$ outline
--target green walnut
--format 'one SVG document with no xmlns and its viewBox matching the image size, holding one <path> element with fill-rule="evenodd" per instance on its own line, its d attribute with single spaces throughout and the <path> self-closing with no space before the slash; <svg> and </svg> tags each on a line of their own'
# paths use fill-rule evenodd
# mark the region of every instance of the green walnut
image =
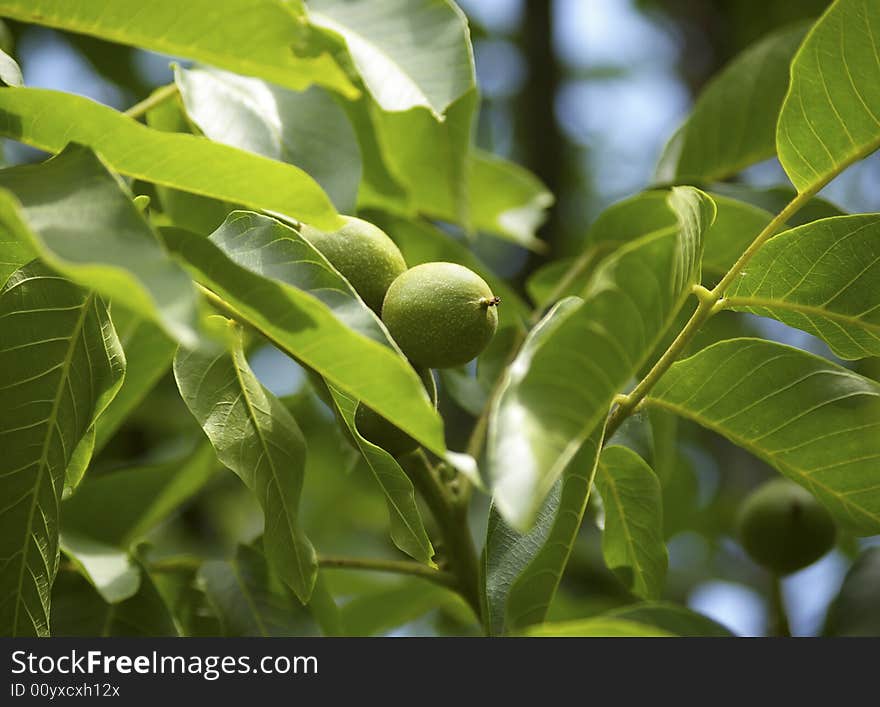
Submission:
<svg viewBox="0 0 880 707">
<path fill-rule="evenodd" d="M 779 575 L 786 575 L 810 565 L 829 551 L 835 545 L 836 527 L 830 514 L 812 495 L 799 485 L 784 479 L 777 479 L 764 484 L 747 497 L 740 510 L 738 523 L 740 539 L 748 554 L 759 564 Z"/>
<path fill-rule="evenodd" d="M 414 439 L 367 406 L 359 402 L 355 415 L 355 424 L 361 436 L 383 449 L 393 456 L 398 457 L 414 451 L 419 447 L 419 443 Z M 437 405 L 437 392 L 436 385 L 429 369 L 418 372 L 434 405 Z"/>
<path fill-rule="evenodd" d="M 492 293 L 487 283 L 474 272 L 458 264 L 434 261 L 413 267 L 396 278 L 389 288 L 382 307 L 382 318 L 395 341 L 414 365 L 429 368 L 445 368 L 459 366 L 473 359 L 485 349 L 495 332 L 498 324 L 497 306 L 501 300 Z"/>
<path fill-rule="evenodd" d="M 394 279 L 406 270 L 406 263 L 399 249 L 386 233 L 371 223 L 352 217 L 344 217 L 347 223 L 340 229 L 333 232 L 324 232 L 306 225 L 302 226 L 301 233 L 348 281 L 368 306 L 378 314 L 381 309 L 386 292 Z"/>
</svg>

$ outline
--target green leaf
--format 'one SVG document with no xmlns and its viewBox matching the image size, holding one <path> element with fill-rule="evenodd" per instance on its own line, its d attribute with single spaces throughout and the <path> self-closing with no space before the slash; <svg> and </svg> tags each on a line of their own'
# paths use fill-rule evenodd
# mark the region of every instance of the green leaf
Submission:
<svg viewBox="0 0 880 707">
<path fill-rule="evenodd" d="M 340 222 L 329 198 L 314 180 L 297 167 L 210 141 L 198 136 L 154 130 L 112 109 L 80 96 L 50 90 L 26 88 L 8 88 L 0 91 L 0 134 L 53 153 L 59 152 L 70 142 L 82 143 L 97 151 L 111 169 L 144 181 L 246 206 L 286 214 L 326 230 L 338 229 Z"/>
<path fill-rule="evenodd" d="M 304 636 L 316 634 L 316 628 L 307 608 L 302 605 L 284 583 L 271 571 L 264 555 L 257 548 L 249 546 L 239 546 L 233 558 L 228 561 L 211 561 L 203 564 L 200 573 L 208 597 L 217 613 L 226 636 Z"/>
<path fill-rule="evenodd" d="M 97 37 L 116 43 L 139 47 L 163 54 L 185 57 L 221 67 L 238 73 L 257 76 L 292 89 L 303 89 L 311 83 L 318 83 L 353 98 L 358 93 L 339 66 L 325 53 L 317 53 L 308 33 L 303 10 L 290 3 L 271 0 L 230 0 L 220 4 L 213 0 L 189 0 L 184 4 L 171 0 L 155 0 L 150 3 L 149 12 L 139 12 L 140 6 L 121 1 L 110 6 L 103 0 L 76 0 L 60 3 L 55 0 L 1 0 L 0 16 Z"/>
<path fill-rule="evenodd" d="M 179 350 L 174 361 L 174 374 L 184 401 L 209 438 L 221 462 L 235 472 L 255 495 L 264 512 L 265 526 L 263 543 L 268 560 L 273 569 L 294 591 L 303 603 L 307 603 L 313 588 L 317 571 L 317 561 L 314 549 L 299 525 L 299 504 L 304 475 L 306 444 L 296 421 L 284 405 L 259 383 L 245 359 L 240 331 L 231 328 L 228 351 Z"/>
<path fill-rule="evenodd" d="M 398 548 L 420 562 L 430 564 L 434 551 L 427 534 L 416 502 L 413 484 L 392 455 L 362 437 L 355 425 L 355 415 L 358 402 L 333 387 L 329 386 L 335 404 L 344 422 L 366 460 L 385 496 L 389 514 L 392 540 Z"/>
<path fill-rule="evenodd" d="M 220 248 L 232 261 L 253 274 L 289 285 L 318 299 L 332 311 L 338 320 L 353 330 L 375 341 L 393 347 L 389 335 L 375 314 L 363 303 L 347 280 L 295 229 L 269 217 L 249 212 L 233 212 L 210 237 L 210 241 Z"/>
<path fill-rule="evenodd" d="M 118 548 L 128 548 L 167 517 L 176 511 L 199 491 L 212 476 L 218 467 L 212 447 L 206 441 L 192 451 L 162 463 L 128 468 L 89 479 L 79 487 L 74 495 L 64 501 L 62 505 L 64 534 L 75 533 Z"/>
<path fill-rule="evenodd" d="M 614 609 L 603 614 L 604 617 L 632 621 L 654 627 L 679 636 L 704 637 L 729 637 L 733 635 L 727 628 L 703 615 L 671 602 L 645 602 Z"/>
<path fill-rule="evenodd" d="M 524 635 L 531 637 L 615 637 L 619 638 L 634 637 L 672 637 L 676 635 L 662 629 L 638 622 L 614 618 L 599 617 L 582 619 L 573 621 L 541 624 L 528 630 Z"/>
<path fill-rule="evenodd" d="M 529 294 L 539 306 L 546 306 L 557 298 L 580 294 L 602 261 L 622 246 L 649 235 L 675 232 L 678 227 L 675 213 L 668 207 L 668 191 L 651 190 L 617 202 L 601 213 L 589 230 L 584 251 L 578 257 L 552 262 L 537 271 L 528 282 Z M 772 214 L 748 203 L 712 193 L 711 196 L 716 205 L 716 218 L 704 235 L 703 271 L 705 280 L 717 279 L 724 274 L 753 239 L 772 220 Z"/>
<path fill-rule="evenodd" d="M 497 508 L 511 525 L 522 531 L 529 528 L 544 497 L 579 449 L 609 412 L 612 400 L 639 370 L 660 341 L 699 278 L 704 236 L 716 213 L 712 199 L 692 188 L 675 188 L 669 195 L 669 205 L 677 214 L 680 226 L 672 232 L 662 231 L 629 243 L 603 262 L 583 294 L 583 304 L 573 307 L 543 338 L 539 347 L 524 347 L 511 366 L 491 416 L 488 439 L 488 462 Z"/>
<path fill-rule="evenodd" d="M 706 617 L 678 605 L 666 602 L 646 602 L 616 609 L 591 618 L 566 622 L 542 624 L 529 630 L 526 635 L 533 636 L 616 636 L 621 637 L 654 636 L 658 637 L 683 636 L 727 637 L 732 635 L 726 628 Z"/>
<path fill-rule="evenodd" d="M 539 252 L 546 251 L 546 244 L 534 235 L 546 218 L 546 211 L 554 202 L 553 196 L 535 175 L 519 165 L 481 150 L 473 150 L 469 160 L 469 206 L 472 227 L 478 231 L 501 236 L 523 247 Z"/>
<path fill-rule="evenodd" d="M 383 110 L 391 112 L 405 111 L 417 107 L 425 107 L 439 120 L 449 105 L 475 85 L 474 63 L 466 17 L 452 1 L 444 0 L 310 0 L 308 6 L 311 23 L 337 33 L 344 39 L 350 55 L 368 90 Z"/>
<path fill-rule="evenodd" d="M 172 225 L 204 235 L 208 235 L 221 225 L 229 213 L 236 207 L 229 203 L 187 192 L 158 185 L 154 185 L 158 200 L 155 206 L 162 214 L 153 213 L 154 224 L 161 225 L 160 218 L 169 219 Z M 174 133 L 195 134 L 196 129 L 185 114 L 182 99 L 179 95 L 172 99 L 161 102 L 148 111 L 145 116 L 147 125 L 155 130 Z"/>
<path fill-rule="evenodd" d="M 77 567 L 81 573 L 95 588 L 104 601 L 110 604 L 118 603 L 136 594 L 140 586 L 141 578 L 140 570 L 127 553 L 118 548 L 95 540 L 87 536 L 64 531 L 61 536 L 61 549 Z"/>
<path fill-rule="evenodd" d="M 873 0 L 836 0 L 812 28 L 794 58 L 791 68 L 791 83 L 779 116 L 776 137 L 779 160 L 799 193 L 813 193 L 848 166 L 874 152 L 880 145 L 880 9 Z"/>
<path fill-rule="evenodd" d="M 378 143 L 391 174 L 406 191 L 410 208 L 415 212 L 459 224 L 469 230 L 472 225 L 469 192 L 469 181 L 472 171 L 469 159 L 471 150 L 473 122 L 478 93 L 473 89 L 464 94 L 449 107 L 443 122 L 438 122 L 428 110 L 418 107 L 402 113 L 385 112 L 372 104 L 372 120 Z"/>
<path fill-rule="evenodd" d="M 142 318 L 117 305 L 112 307 L 111 318 L 123 348 L 127 355 L 126 373 L 120 390 L 98 420 L 94 448 L 100 451 L 131 413 L 170 368 L 177 346 L 158 326 L 148 319 Z"/>
<path fill-rule="evenodd" d="M 623 446 L 606 446 L 599 457 L 595 485 L 602 498 L 605 515 L 602 539 L 602 551 L 607 566 L 614 571 L 632 593 L 643 598 L 659 598 L 663 588 L 668 560 L 663 531 L 663 512 L 660 482 L 649 465 L 635 452 Z"/>
<path fill-rule="evenodd" d="M 4 491 L 0 515 L 0 634 L 8 636 L 48 635 L 50 592 L 58 566 L 58 510 L 67 467 L 74 449 L 115 394 L 124 373 L 124 356 L 103 303 L 94 293 L 84 291 L 35 262 L 13 273 L 0 293 L 0 319 L 3 323 L 3 340 L 0 346 L 0 389 L 4 398 L 0 416 L 0 437 L 3 441 L 0 470 Z"/>
<path fill-rule="evenodd" d="M 178 631 L 172 616 L 161 595 L 147 573 L 143 573 L 137 593 L 118 603 L 107 603 L 85 577 L 74 571 L 62 571 L 52 590 L 52 616 L 53 636 L 90 637 L 109 637 L 114 636 L 137 637 L 159 637 L 178 636 Z"/>
<path fill-rule="evenodd" d="M 20 68 L 13 58 L 0 49 L 0 81 L 8 86 L 19 87 L 23 86 L 23 80 Z"/>
<path fill-rule="evenodd" d="M 65 473 L 63 497 L 74 491 L 82 480 L 91 462 L 95 450 L 96 434 L 96 425 L 91 425 L 76 446 L 68 463 Z"/>
<path fill-rule="evenodd" d="M 789 65 L 805 34 L 807 28 L 801 23 L 770 34 L 738 56 L 709 83 L 698 99 L 691 114 L 674 135 L 661 158 L 656 177 L 661 182 L 685 182 L 721 180 L 737 173 L 746 167 L 774 156 L 776 152 L 775 132 L 777 119 L 789 81 Z"/>
<path fill-rule="evenodd" d="M 430 401 L 418 376 L 407 362 L 390 348 L 360 335 L 341 322 L 327 306 L 311 295 L 285 283 L 263 277 L 236 263 L 212 242 L 199 236 L 175 229 L 163 229 L 162 234 L 169 248 L 186 260 L 198 279 L 235 308 L 237 315 L 267 336 L 277 347 L 316 371 L 337 388 L 362 401 L 439 455 L 445 454 L 441 421 Z"/>
<path fill-rule="evenodd" d="M 254 78 L 248 78 L 210 68 L 186 70 L 176 67 L 175 76 L 188 116 L 209 139 L 297 166 L 313 177 L 329 195 L 337 209 L 344 212 L 354 212 L 361 171 L 361 154 L 355 133 L 342 107 L 324 90 L 315 86 L 304 92 L 290 91 Z"/>
<path fill-rule="evenodd" d="M 381 589 L 356 596 L 346 603 L 342 610 L 343 621 L 348 635 L 355 636 L 373 636 L 386 634 L 390 631 L 420 618 L 431 611 L 446 610 L 474 621 L 473 613 L 459 595 L 451 590 L 420 579 L 409 579 Z"/>
<path fill-rule="evenodd" d="M 880 214 L 837 217 L 811 223 L 777 235 L 760 248 L 723 299 L 727 308 L 771 317 L 822 338 L 839 357 L 847 360 L 880 355 Z"/>
<path fill-rule="evenodd" d="M 509 525 L 494 507 L 490 510 L 483 561 L 485 614 L 491 634 L 498 635 L 543 621 L 563 575 L 583 517 L 594 480 L 597 460 L 601 449 L 604 426 L 600 426 L 583 445 L 549 493 L 538 513 L 534 526 L 525 533 L 520 533 Z"/>
<path fill-rule="evenodd" d="M 153 320 L 176 340 L 191 343 L 195 341 L 196 301 L 194 289 L 184 270 L 171 260 L 119 181 L 89 149 L 73 145 L 56 157 L 38 165 L 24 165 L 0 171 L 0 194 L 0 210 L 9 229 L 42 259 L 68 278 Z M 0 103 L 5 92 L 0 90 Z"/>
<path fill-rule="evenodd" d="M 705 426 L 748 450 L 812 492 L 843 523 L 863 535 L 880 533 L 880 472 L 876 461 L 880 458 L 880 384 L 811 354 L 772 342 L 753 339 L 738 339 L 717 343 L 672 366 L 660 380 L 647 401 Z"/>
<path fill-rule="evenodd" d="M 760 188 L 740 183 L 725 182 L 712 184 L 712 194 L 726 197 L 750 204 L 771 213 L 780 213 L 798 193 L 790 186 L 779 186 L 767 188 Z M 789 219 L 788 224 L 792 227 L 802 225 L 816 220 L 844 215 L 847 213 L 834 204 L 820 197 L 812 197 Z"/>
</svg>

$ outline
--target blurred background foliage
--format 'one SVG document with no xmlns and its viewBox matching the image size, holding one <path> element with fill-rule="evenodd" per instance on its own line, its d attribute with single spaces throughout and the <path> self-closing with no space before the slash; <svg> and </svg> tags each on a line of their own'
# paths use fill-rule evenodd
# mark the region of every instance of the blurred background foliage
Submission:
<svg viewBox="0 0 880 707">
<path fill-rule="evenodd" d="M 479 146 L 530 167 L 558 199 L 540 233 L 550 250 L 539 256 L 500 240 L 476 238 L 474 249 L 499 273 L 522 289 L 527 275 L 549 259 L 578 252 L 590 223 L 609 203 L 647 187 L 662 148 L 708 79 L 750 43 L 778 27 L 821 14 L 827 0 L 547 0 L 458 0 L 470 18 L 482 101 L 476 137 Z M 741 636 L 766 633 L 770 578 L 749 561 L 732 536 L 733 520 L 742 496 L 774 472 L 751 456 L 714 435 L 683 422 L 664 492 L 670 564 L 665 597 L 713 617 Z M 298 367 L 271 349 L 255 345 L 250 362 L 265 384 L 288 403 L 302 426 L 310 449 L 303 500 L 304 526 L 321 553 L 394 557 L 383 499 L 360 457 L 345 443 L 330 412 L 311 391 Z M 26 85 L 80 93 L 122 110 L 172 79 L 169 58 L 91 38 L 7 21 L 0 32 L 0 46 L 20 61 Z M 880 631 L 880 550 L 861 552 L 855 540 L 844 537 L 836 550 L 816 564 L 784 580 L 784 591 L 794 635 L 876 633 Z M 338 571 L 326 574 L 350 630 L 358 633 L 439 634 L 469 631 L 467 611 L 451 594 L 417 581 Z M 251 541 L 261 533 L 262 515 L 255 501 L 232 473 L 219 468 L 185 508 L 152 533 L 144 550 L 152 560 L 184 552 L 205 558 L 230 557 L 238 543 Z M 88 473 L 96 477 L 134 468 L 156 469 L 188 463 L 204 436 L 181 401 L 169 373 L 103 449 Z M 582 617 L 633 601 L 603 564 L 597 527 L 602 509 L 593 503 L 549 619 Z M 846 211 L 880 211 L 880 161 L 874 157 L 849 170 L 823 193 Z M 777 323 L 749 321 L 766 336 L 831 356 L 822 342 Z M 448 395 L 440 401 L 454 449 L 459 448 L 474 418 Z M 749 169 L 741 178 L 755 186 L 787 183 L 775 159 Z M 40 152 L 9 141 L 3 147 L 7 165 L 41 159 Z M 880 379 L 877 359 L 858 364 L 862 373 Z M 484 507 L 475 509 L 475 534 L 482 539 Z M 174 593 L 173 581 L 156 577 L 160 590 Z M 303 617 L 299 630 L 314 630 Z"/>
</svg>

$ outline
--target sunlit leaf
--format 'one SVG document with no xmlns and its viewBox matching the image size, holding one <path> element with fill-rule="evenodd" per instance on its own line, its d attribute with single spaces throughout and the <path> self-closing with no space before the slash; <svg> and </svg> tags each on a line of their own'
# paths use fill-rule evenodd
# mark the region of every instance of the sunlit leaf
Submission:
<svg viewBox="0 0 880 707">
<path fill-rule="evenodd" d="M 185 70 L 177 67 L 175 75 L 188 115 L 203 133 L 212 140 L 297 166 L 310 175 L 327 192 L 338 210 L 350 213 L 354 211 L 361 171 L 361 154 L 355 133 L 342 108 L 328 92 L 316 86 L 302 92 L 287 90 L 258 79 L 244 77 L 210 68 Z"/>
<path fill-rule="evenodd" d="M 61 547 L 63 551 L 78 568 L 82 575 L 88 579 L 105 602 L 115 604 L 131 597 L 139 590 L 141 579 L 140 569 L 125 551 L 78 533 L 63 532 L 61 536 Z"/>
<path fill-rule="evenodd" d="M 377 103 L 386 111 L 405 111 L 415 107 L 428 108 L 437 119 L 444 114 L 448 106 L 475 85 L 473 57 L 466 18 L 453 2 L 439 0 L 310 0 L 308 6 L 311 22 L 342 35 L 357 70 Z"/>
<path fill-rule="evenodd" d="M 880 145 L 880 15 L 880 9 L 874 0 L 836 0 L 812 28 L 794 58 L 791 68 L 791 83 L 779 116 L 776 137 L 779 159 L 798 192 L 813 192 L 851 164 L 874 152 Z"/>
<path fill-rule="evenodd" d="M 53 153 L 60 152 L 70 141 L 86 145 L 99 153 L 111 169 L 144 181 L 246 206 L 281 213 L 329 230 L 339 226 L 338 216 L 329 198 L 314 180 L 297 167 L 210 141 L 198 136 L 153 130 L 112 109 L 77 95 L 42 89 L 8 88 L 0 91 L 0 134 Z"/>
<path fill-rule="evenodd" d="M 726 628 L 704 616 L 678 605 L 666 602 L 646 602 L 616 609 L 591 618 L 566 622 L 544 624 L 530 629 L 526 635 L 539 636 L 686 636 L 727 637 L 732 635 Z"/>
<path fill-rule="evenodd" d="M 8 86 L 18 87 L 23 86 L 23 80 L 20 68 L 13 58 L 0 49 L 0 81 Z"/>
<path fill-rule="evenodd" d="M 109 5 L 103 0 L 1 0 L 0 16 L 98 37 L 116 43 L 140 47 L 164 54 L 190 58 L 243 74 L 257 76 L 294 89 L 302 89 L 315 82 L 353 97 L 358 94 L 341 69 L 327 53 L 317 53 L 311 43 L 303 12 L 292 3 L 269 0 L 229 0 L 220 4 L 213 0 L 187 0 L 186 4 L 171 0 L 152 0 L 148 12 L 138 12 L 130 3 L 118 2 Z"/>
<path fill-rule="evenodd" d="M 844 524 L 865 535 L 880 533 L 880 434 L 880 384 L 816 356 L 783 345 L 756 339 L 739 339 L 717 343 L 675 364 L 661 379 L 647 400 L 719 433 L 770 464 L 786 476 L 806 487 Z"/>
<path fill-rule="evenodd" d="M 17 166 L 0 172 L 0 211 L 4 216 L 4 225 L 22 242 L 62 274 L 156 322 L 174 339 L 189 343 L 195 342 L 195 292 L 189 277 L 165 252 L 155 234 L 141 216 L 126 190 L 91 151 L 80 146 L 70 146 L 56 157 L 40 164 Z M 5 92 L 0 90 L 0 103 Z"/>
<path fill-rule="evenodd" d="M 524 348 L 513 363 L 490 420 L 488 443 L 488 460 L 496 507 L 510 523 L 521 531 L 529 528 L 543 499 L 579 449 L 606 416 L 614 398 L 643 365 L 672 322 L 699 277 L 704 236 L 715 215 L 712 199 L 693 188 L 677 188 L 670 193 L 670 206 L 677 213 L 680 225 L 671 232 L 661 231 L 628 244 L 604 261 L 583 294 L 583 305 L 572 307 L 534 349 Z"/>
<path fill-rule="evenodd" d="M 780 234 L 765 243 L 751 260 L 725 296 L 724 303 L 729 308 L 772 317 L 824 339 L 837 355 L 847 360 L 880 355 L 880 215 L 854 215 L 817 221 Z"/>
</svg>

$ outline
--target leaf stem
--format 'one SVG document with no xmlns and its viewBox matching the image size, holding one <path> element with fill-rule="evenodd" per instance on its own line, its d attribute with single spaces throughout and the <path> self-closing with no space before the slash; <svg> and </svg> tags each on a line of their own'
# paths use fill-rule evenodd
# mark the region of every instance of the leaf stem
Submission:
<svg viewBox="0 0 880 707">
<path fill-rule="evenodd" d="M 600 251 L 599 246 L 592 246 L 581 253 L 563 274 L 544 301 L 550 305 L 558 300 L 571 284 L 592 265 Z M 538 304 L 533 311 L 529 320 L 530 325 L 534 325 L 538 323 L 547 307 Z"/>
<path fill-rule="evenodd" d="M 774 574 L 772 578 L 770 602 L 771 614 L 769 628 L 770 628 L 769 635 L 777 637 L 791 637 L 791 632 L 784 600 L 784 596 L 782 590 L 782 581 L 779 575 Z"/>
<path fill-rule="evenodd" d="M 426 503 L 439 527 L 448 559 L 456 578 L 456 588 L 470 605 L 478 617 L 482 617 L 482 609 L 480 596 L 480 585 L 479 562 L 467 519 L 467 505 L 454 504 L 422 449 L 399 458 L 399 462 Z"/>
<path fill-rule="evenodd" d="M 150 110 L 170 99 L 178 93 L 178 86 L 174 83 L 170 83 L 157 89 L 146 98 L 125 111 L 124 114 L 132 118 L 137 119 L 143 117 Z"/>
<path fill-rule="evenodd" d="M 403 574 L 417 576 L 450 589 L 457 590 L 458 586 L 458 580 L 456 576 L 448 572 L 432 568 L 426 565 L 412 561 L 360 558 L 321 555 L 318 558 L 319 567 L 327 569 L 357 570 Z"/>
<path fill-rule="evenodd" d="M 656 363 L 629 394 L 618 398 L 618 403 L 611 413 L 607 424 L 605 440 L 609 440 L 623 422 L 639 405 L 666 371 L 670 368 L 706 321 L 719 311 L 717 304 L 723 301 L 724 294 L 739 274 L 763 244 L 779 231 L 795 213 L 803 207 L 823 185 L 819 185 L 810 190 L 796 195 L 761 231 L 719 282 L 711 291 L 698 285 L 694 291 L 699 301 L 697 308 L 687 323 Z"/>
</svg>

